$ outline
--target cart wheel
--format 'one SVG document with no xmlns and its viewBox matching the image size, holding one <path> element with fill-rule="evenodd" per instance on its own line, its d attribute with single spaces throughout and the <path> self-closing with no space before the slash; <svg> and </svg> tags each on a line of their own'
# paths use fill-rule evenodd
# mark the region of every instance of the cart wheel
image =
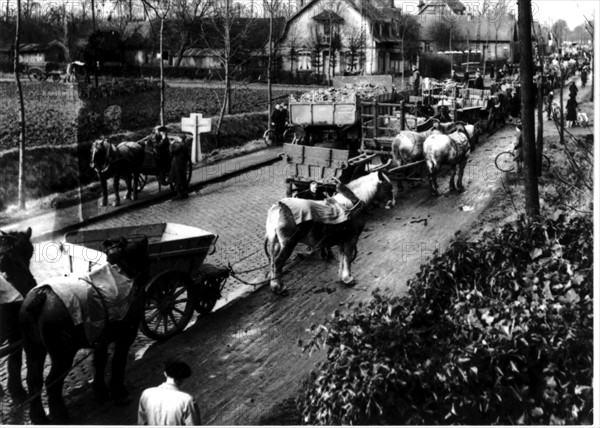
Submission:
<svg viewBox="0 0 600 428">
<path fill-rule="evenodd" d="M 60 82 L 61 78 L 62 77 L 58 74 L 53 74 L 52 76 L 52 80 L 55 82 Z"/>
<path fill-rule="evenodd" d="M 36 80 L 40 81 L 45 80 L 43 72 L 40 69 L 36 68 L 32 68 L 31 70 L 30 68 L 28 75 L 30 80 Z"/>
<path fill-rule="evenodd" d="M 295 129 L 293 127 L 289 127 L 284 131 L 283 136 L 283 143 L 286 143 L 295 144 L 297 140 L 295 133 Z"/>
<path fill-rule="evenodd" d="M 138 184 L 137 188 L 138 192 L 141 192 L 144 188 L 147 182 L 148 176 L 145 174 L 138 174 Z"/>
<path fill-rule="evenodd" d="M 200 316 L 205 316 L 211 313 L 217 301 L 221 296 L 221 292 L 229 276 L 229 271 L 227 268 L 215 266 L 210 264 L 203 264 L 199 270 L 201 278 L 198 284 L 198 299 L 195 308 Z"/>
<path fill-rule="evenodd" d="M 153 278 L 147 287 L 144 305 L 144 316 L 141 323 L 141 330 L 147 337 L 157 340 L 165 340 L 182 331 L 188 324 L 193 314 L 196 297 L 193 293 L 193 284 L 188 275 L 178 271 L 166 271 Z"/>
<path fill-rule="evenodd" d="M 263 137 L 263 139 L 266 145 L 269 146 L 275 145 L 277 141 L 275 131 L 272 129 L 268 129 L 264 132 Z"/>
</svg>

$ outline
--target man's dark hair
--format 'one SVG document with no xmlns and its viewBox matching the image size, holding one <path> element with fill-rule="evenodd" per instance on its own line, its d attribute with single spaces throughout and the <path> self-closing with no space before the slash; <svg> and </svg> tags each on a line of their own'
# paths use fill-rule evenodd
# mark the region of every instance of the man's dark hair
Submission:
<svg viewBox="0 0 600 428">
<path fill-rule="evenodd" d="M 190 377 L 192 373 L 190 366 L 184 362 L 176 360 L 171 360 L 166 363 L 164 370 L 166 375 L 174 379 L 184 379 Z"/>
</svg>

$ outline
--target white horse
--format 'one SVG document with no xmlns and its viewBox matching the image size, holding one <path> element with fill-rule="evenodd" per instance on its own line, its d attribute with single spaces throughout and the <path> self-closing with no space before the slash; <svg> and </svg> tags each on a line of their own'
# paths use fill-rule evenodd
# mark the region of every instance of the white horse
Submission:
<svg viewBox="0 0 600 428">
<path fill-rule="evenodd" d="M 325 201 L 314 201 L 295 198 L 287 198 L 280 201 L 269 209 L 266 222 L 265 250 L 269 259 L 271 271 L 270 276 L 270 289 L 279 294 L 288 294 L 281 279 L 283 267 L 298 243 L 302 242 L 315 249 L 339 245 L 340 255 L 338 276 L 346 284 L 351 284 L 355 281 L 351 275 L 351 263 L 355 255 L 357 242 L 365 224 L 364 207 L 374 203 L 390 208 L 394 206 L 395 202 L 392 185 L 388 177 L 380 171 L 374 171 L 347 184 L 350 194 L 338 185 L 340 192 Z"/>
<path fill-rule="evenodd" d="M 437 176 L 442 166 L 447 165 L 451 166 L 450 190 L 463 190 L 462 179 L 465 167 L 469 157 L 470 152 L 474 149 L 479 131 L 475 125 L 467 125 L 460 123 L 459 128 L 456 132 L 447 135 L 443 134 L 434 134 L 428 137 L 423 144 L 424 155 L 429 175 L 431 194 L 438 195 Z M 456 188 L 454 181 L 457 164 L 459 169 Z"/>
</svg>

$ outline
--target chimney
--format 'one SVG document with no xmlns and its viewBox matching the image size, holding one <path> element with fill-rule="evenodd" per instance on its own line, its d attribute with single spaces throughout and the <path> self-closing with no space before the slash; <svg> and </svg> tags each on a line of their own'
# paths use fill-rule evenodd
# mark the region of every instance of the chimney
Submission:
<svg viewBox="0 0 600 428">
<path fill-rule="evenodd" d="M 395 7 L 394 4 L 395 0 L 389 0 L 389 6 L 390 8 L 394 8 Z"/>
</svg>

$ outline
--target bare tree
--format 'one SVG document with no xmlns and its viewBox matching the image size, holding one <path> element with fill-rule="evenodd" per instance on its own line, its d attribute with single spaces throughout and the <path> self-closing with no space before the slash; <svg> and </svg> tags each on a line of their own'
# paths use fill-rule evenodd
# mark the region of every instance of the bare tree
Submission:
<svg viewBox="0 0 600 428">
<path fill-rule="evenodd" d="M 290 71 L 292 75 L 297 74 L 297 62 L 302 39 L 299 32 L 299 29 L 293 26 L 288 33 L 286 39 L 287 40 L 288 58 L 290 62 Z"/>
<path fill-rule="evenodd" d="M 251 28 L 252 19 L 248 18 L 240 18 L 232 4 L 232 0 L 215 0 L 211 9 L 211 24 L 209 29 L 205 29 L 203 36 L 206 45 L 211 48 L 216 52 L 217 58 L 223 69 L 224 89 L 222 104 L 216 131 L 217 136 L 219 135 L 222 122 L 224 115 L 229 115 L 231 111 L 231 82 L 232 76 L 236 73 L 247 63 L 249 55 L 246 50 L 248 34 Z"/>
<path fill-rule="evenodd" d="M 281 7 L 281 0 L 263 0 L 263 8 L 268 13 L 269 21 L 268 53 L 267 72 L 268 98 L 268 109 L 269 113 L 268 126 L 269 131 L 271 128 L 272 100 L 272 81 L 273 59 L 274 28 L 273 23 L 274 15 L 278 13 Z"/>
<path fill-rule="evenodd" d="M 348 27 L 343 33 L 345 42 L 345 46 L 348 50 L 347 61 L 347 65 L 350 72 L 354 72 L 360 68 L 360 62 L 361 54 L 364 54 L 363 50 L 364 46 L 362 38 L 362 31 L 358 28 L 352 27 Z"/>
<path fill-rule="evenodd" d="M 25 134 L 26 130 L 25 123 L 25 109 L 23 95 L 23 91 L 20 76 L 19 51 L 20 46 L 21 14 L 21 0 L 17 0 L 16 21 L 16 25 L 14 43 L 14 70 L 15 78 L 19 100 L 19 127 L 20 131 L 19 136 L 19 160 L 18 183 L 18 207 L 23 210 L 26 208 L 25 193 L 25 175 L 24 171 L 25 167 Z"/>
<path fill-rule="evenodd" d="M 212 0 L 173 0 L 173 20 L 175 33 L 178 35 L 179 43 L 179 48 L 177 54 L 177 59 L 175 60 L 174 67 L 178 68 L 181 63 L 185 49 L 192 44 L 192 33 L 195 27 L 208 12 L 212 5 Z"/>
<path fill-rule="evenodd" d="M 494 55 L 496 62 L 498 59 L 498 43 L 499 31 L 502 26 L 506 23 L 508 16 L 509 7 L 508 0 L 496 0 L 492 9 L 491 6 L 487 16 L 493 22 L 495 31 L 495 38 Z"/>
<path fill-rule="evenodd" d="M 160 120 L 161 126 L 165 126 L 165 91 L 164 68 L 164 48 L 163 44 L 164 32 L 164 26 L 165 20 L 169 14 L 172 4 L 172 0 L 142 0 L 147 7 L 154 12 L 154 14 L 160 21 L 159 45 L 160 59 Z"/>
</svg>

